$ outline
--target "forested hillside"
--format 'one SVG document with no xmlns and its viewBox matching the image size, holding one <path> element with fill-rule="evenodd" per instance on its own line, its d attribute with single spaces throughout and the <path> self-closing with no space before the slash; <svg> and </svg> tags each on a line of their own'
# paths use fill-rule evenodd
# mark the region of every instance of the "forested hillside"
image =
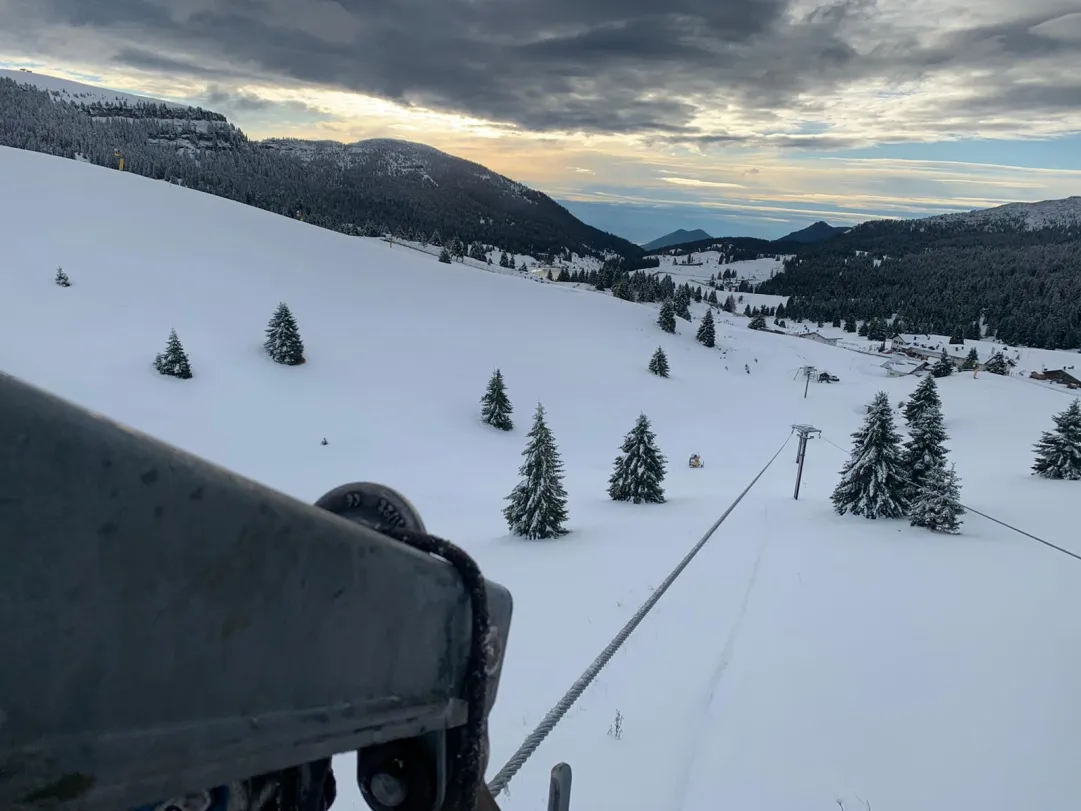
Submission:
<svg viewBox="0 0 1081 811">
<path fill-rule="evenodd" d="M 391 233 L 418 239 L 488 244 L 511 252 L 541 256 L 569 251 L 595 255 L 611 252 L 630 257 L 642 254 L 639 246 L 584 224 L 550 198 L 476 164 L 423 145 L 387 139 L 347 144 L 285 140 L 253 141 L 218 113 L 172 104 L 90 100 L 62 96 L 8 79 L 0 79 L 0 144 L 116 167 L 116 150 L 122 151 L 128 171 L 225 197 L 345 233 Z"/>
<path fill-rule="evenodd" d="M 1044 348 L 1081 348 L 1081 209 L 1076 219 L 1064 215 L 1053 220 L 1002 218 L 994 210 L 922 220 L 868 222 L 826 242 L 805 246 L 784 263 L 783 271 L 757 288 L 758 292 L 793 296 L 788 309 L 789 316 L 827 322 L 897 317 L 898 330 L 938 334 L 993 335 L 1008 343 Z M 1052 201 L 1028 207 L 1035 214 L 1052 205 L 1069 201 Z"/>
</svg>

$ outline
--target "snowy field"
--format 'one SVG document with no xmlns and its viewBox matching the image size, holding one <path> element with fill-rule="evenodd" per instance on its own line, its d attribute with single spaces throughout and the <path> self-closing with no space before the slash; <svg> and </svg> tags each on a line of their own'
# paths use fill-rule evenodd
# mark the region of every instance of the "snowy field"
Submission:
<svg viewBox="0 0 1081 811">
<path fill-rule="evenodd" d="M 935 536 L 898 522 L 835 516 L 828 499 L 867 401 L 882 388 L 894 404 L 910 394 L 914 378 L 887 379 L 876 358 L 792 337 L 749 331 L 740 317 L 718 325 L 718 349 L 700 347 L 686 321 L 670 336 L 655 327 L 656 308 L 456 264 L 447 266 L 422 253 L 345 236 L 171 185 L 44 155 L 0 148 L 0 240 L 0 368 L 307 501 L 346 481 L 376 479 L 412 498 L 431 530 L 465 546 L 489 576 L 513 590 L 516 611 L 492 732 L 492 776 L 668 572 L 786 440 L 792 423 L 811 422 L 824 433 L 810 444 L 800 501 L 793 501 L 794 440 L 499 798 L 504 811 L 545 809 L 548 769 L 563 759 L 575 768 L 571 808 L 622 811 L 831 811 L 867 800 L 875 811 L 1073 811 L 1081 794 L 1081 694 L 1081 564 L 971 514 L 958 537 Z M 983 373 L 940 380 L 949 440 L 966 503 L 1081 553 L 1073 506 L 1080 484 L 1030 477 L 1031 447 L 1068 401 L 1059 392 Z M 541 400 L 566 464 L 571 534 L 553 543 L 509 538 L 500 510 L 514 483 L 532 411 Z M 667 505 L 644 506 L 610 503 L 604 489 L 621 440 L 644 410 L 670 460 Z M 262 352 L 263 328 L 281 300 L 296 314 L 309 361 L 301 367 L 277 367 Z M 507 435 L 479 423 L 479 397 L 496 366 L 505 377 L 518 425 Z M 150 365 L 174 327 L 193 361 L 194 380 L 159 377 Z M 339 811 L 364 809 L 345 755 L 338 759 Z M 842 381 L 805 387 L 793 376 L 805 362 L 834 372 Z M 658 344 L 668 353 L 672 378 L 650 376 L 645 366 Z M 58 265 L 71 277 L 71 289 L 52 283 Z M 624 718 L 620 739 L 607 735 L 618 710 Z M 700 452 L 707 467 L 689 471 L 686 458 Z"/>
</svg>

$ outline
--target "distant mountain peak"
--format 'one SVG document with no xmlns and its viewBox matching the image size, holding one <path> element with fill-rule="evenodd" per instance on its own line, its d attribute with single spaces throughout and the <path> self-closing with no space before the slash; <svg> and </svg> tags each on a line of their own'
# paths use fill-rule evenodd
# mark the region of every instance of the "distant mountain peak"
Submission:
<svg viewBox="0 0 1081 811">
<path fill-rule="evenodd" d="M 778 240 L 782 242 L 787 241 L 791 242 L 806 243 L 820 242 L 847 231 L 847 227 L 830 225 L 824 221 L 817 221 L 811 225 L 791 233 Z"/>
<path fill-rule="evenodd" d="M 647 251 L 653 251 L 676 245 L 714 238 L 702 229 L 687 230 L 683 229 L 678 229 L 641 246 Z"/>
</svg>

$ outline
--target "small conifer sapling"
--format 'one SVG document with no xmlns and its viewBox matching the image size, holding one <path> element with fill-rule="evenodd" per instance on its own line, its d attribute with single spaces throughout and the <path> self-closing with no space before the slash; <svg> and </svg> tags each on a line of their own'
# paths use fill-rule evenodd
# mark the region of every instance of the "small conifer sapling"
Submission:
<svg viewBox="0 0 1081 811">
<path fill-rule="evenodd" d="M 960 502 L 960 490 L 959 479 L 952 465 L 941 464 L 927 472 L 922 485 L 918 490 L 909 512 L 911 525 L 946 534 L 959 534 L 961 525 L 960 516 L 966 513 Z"/>
<path fill-rule="evenodd" d="M 550 430 L 546 423 L 543 405 L 537 404 L 533 426 L 527 435 L 528 443 L 522 455 L 526 458 L 518 471 L 522 478 L 506 499 L 509 503 L 502 512 L 513 534 L 532 540 L 554 538 L 567 534 L 565 523 L 567 519 L 567 494 L 563 486 L 563 465 Z"/>
<path fill-rule="evenodd" d="M 985 365 L 985 371 L 1002 376 L 1009 376 L 1009 366 L 1003 354 L 999 351 L 994 353 Z"/>
<path fill-rule="evenodd" d="M 270 320 L 265 332 L 266 336 L 264 347 L 269 356 L 277 363 L 285 365 L 299 365 L 305 362 L 304 349 L 295 318 L 286 304 L 281 302 Z"/>
<path fill-rule="evenodd" d="M 1081 480 L 1081 401 L 1075 399 L 1068 408 L 1053 418 L 1056 428 L 1044 433 L 1035 447 L 1036 459 L 1032 467 L 1033 473 L 1044 478 L 1066 480 Z"/>
<path fill-rule="evenodd" d="M 665 332 L 674 334 L 676 330 L 675 307 L 671 299 L 666 299 L 662 304 L 657 322 L 659 327 Z"/>
<path fill-rule="evenodd" d="M 933 366 L 931 370 L 931 375 L 935 378 L 941 378 L 949 376 L 953 374 L 954 368 L 945 349 L 944 349 L 941 357 Z"/>
<path fill-rule="evenodd" d="M 154 362 L 155 369 L 162 375 L 171 376 L 183 379 L 191 379 L 193 375 L 188 357 L 174 329 L 170 333 L 165 351 L 156 356 Z"/>
<path fill-rule="evenodd" d="M 67 288 L 71 286 L 71 281 L 63 269 L 58 267 L 56 273 L 54 280 L 56 285 Z"/>
<path fill-rule="evenodd" d="M 608 494 L 614 501 L 629 501 L 636 504 L 645 503 L 664 503 L 665 499 L 662 483 L 666 473 L 666 459 L 657 447 L 655 435 L 645 414 L 640 414 L 632 431 L 627 434 L 621 447 L 621 453 L 615 460 L 613 472 L 609 480 Z"/>
<path fill-rule="evenodd" d="M 715 326 L 711 310 L 707 309 L 706 313 L 700 324 L 699 328 L 696 335 L 696 339 L 707 348 L 711 348 L 715 347 Z"/>
<path fill-rule="evenodd" d="M 500 370 L 496 369 L 488 383 L 486 392 L 481 400 L 482 408 L 482 422 L 503 431 L 510 431 L 514 428 L 511 416 L 513 408 L 505 389 L 505 383 Z"/>
<path fill-rule="evenodd" d="M 667 358 L 662 348 L 659 346 L 652 356 L 648 366 L 649 371 L 656 375 L 666 378 L 669 377 L 670 368 Z"/>
</svg>

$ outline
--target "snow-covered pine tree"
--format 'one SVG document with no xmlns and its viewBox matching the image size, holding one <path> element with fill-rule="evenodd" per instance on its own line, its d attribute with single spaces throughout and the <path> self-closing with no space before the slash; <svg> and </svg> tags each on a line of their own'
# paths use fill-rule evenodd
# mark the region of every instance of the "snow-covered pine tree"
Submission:
<svg viewBox="0 0 1081 811">
<path fill-rule="evenodd" d="M 674 315 L 687 321 L 693 321 L 689 309 L 689 305 L 691 298 L 690 290 L 686 287 L 680 287 L 676 292 L 673 301 Z"/>
<path fill-rule="evenodd" d="M 282 302 L 278 306 L 271 318 L 265 331 L 266 339 L 264 343 L 264 348 L 268 354 L 276 363 L 293 366 L 305 363 L 304 349 L 295 318 L 286 304 Z"/>
<path fill-rule="evenodd" d="M 513 429 L 511 415 L 513 408 L 505 389 L 504 380 L 500 370 L 496 369 L 488 383 L 486 392 L 481 400 L 482 406 L 482 421 L 487 424 L 500 430 L 509 431 Z"/>
<path fill-rule="evenodd" d="M 747 328 L 754 330 L 764 330 L 768 328 L 767 322 L 763 316 L 761 314 L 753 316 Z"/>
<path fill-rule="evenodd" d="M 1075 399 L 1066 410 L 1053 417 L 1056 426 L 1053 431 L 1045 432 L 1035 447 L 1036 453 L 1036 460 L 1032 467 L 1034 473 L 1044 478 L 1072 480 L 1081 480 L 1081 401 Z"/>
<path fill-rule="evenodd" d="M 664 331 L 668 333 L 675 333 L 676 329 L 675 310 L 674 305 L 671 299 L 666 299 L 662 304 L 657 322 L 659 327 Z"/>
<path fill-rule="evenodd" d="M 941 378 L 949 376 L 953 374 L 954 368 L 945 349 L 943 349 L 942 356 L 933 366 L 930 373 L 933 378 Z"/>
<path fill-rule="evenodd" d="M 948 437 L 943 425 L 942 411 L 937 402 L 931 401 L 918 411 L 916 417 L 909 424 L 910 440 L 905 444 L 902 459 L 904 475 L 907 479 L 905 493 L 910 502 L 917 498 L 924 483 L 932 472 L 944 466 L 948 449 L 943 445 Z"/>
<path fill-rule="evenodd" d="M 925 411 L 929 409 L 941 410 L 941 401 L 937 391 L 937 386 L 933 376 L 929 375 L 923 377 L 904 407 L 903 414 L 910 431 L 914 424 Z"/>
<path fill-rule="evenodd" d="M 450 253 L 446 247 L 442 247 L 438 256 L 438 261 L 442 263 L 448 264 L 452 264 L 452 258 Z"/>
<path fill-rule="evenodd" d="M 924 527 L 936 533 L 959 534 L 961 525 L 960 516 L 966 512 L 960 503 L 960 481 L 953 466 L 941 464 L 929 471 L 909 510 L 911 526 Z"/>
<path fill-rule="evenodd" d="M 848 512 L 871 519 L 901 517 L 906 509 L 904 472 L 902 462 L 901 439 L 894 426 L 894 420 L 887 394 L 879 391 L 872 401 L 863 426 L 853 434 L 854 443 L 850 458 L 841 471 L 841 480 L 833 492 L 832 499 L 836 513 L 843 515 Z"/>
<path fill-rule="evenodd" d="M 1009 366 L 1004 356 L 1001 351 L 997 351 L 991 357 L 985 365 L 985 371 L 1002 376 L 1009 376 Z"/>
<path fill-rule="evenodd" d="M 649 371 L 657 375 L 665 378 L 669 377 L 669 364 L 666 356 L 661 347 L 658 347 L 652 356 L 648 366 Z"/>
<path fill-rule="evenodd" d="M 558 537 L 567 534 L 565 523 L 567 519 L 567 495 L 562 483 L 563 466 L 551 432 L 546 423 L 543 406 L 538 403 L 533 425 L 527 436 L 529 440 L 523 454 L 525 460 L 519 470 L 522 479 L 505 500 L 510 502 L 502 511 L 513 534 L 529 539 L 542 539 Z"/>
<path fill-rule="evenodd" d="M 58 267 L 56 273 L 54 280 L 56 285 L 63 287 L 70 287 L 71 285 L 70 279 L 62 269 Z"/>
<path fill-rule="evenodd" d="M 699 342 L 708 348 L 715 348 L 715 326 L 711 310 L 707 309 L 706 313 L 700 324 L 696 337 Z"/>
<path fill-rule="evenodd" d="M 174 329 L 170 333 L 167 344 L 166 350 L 155 357 L 154 364 L 156 370 L 163 375 L 176 377 L 182 379 L 191 379 L 193 375 L 188 357 Z"/>
<path fill-rule="evenodd" d="M 608 494 L 613 500 L 640 503 L 665 503 L 664 491 L 661 484 L 665 476 L 666 460 L 656 445 L 656 437 L 645 414 L 640 414 L 633 429 L 627 434 L 621 447 L 621 455 L 615 459 L 613 472 L 609 480 Z"/>
<path fill-rule="evenodd" d="M 961 371 L 971 371 L 976 369 L 979 362 L 978 353 L 975 347 L 972 347 L 968 353 L 961 367 Z"/>
</svg>

